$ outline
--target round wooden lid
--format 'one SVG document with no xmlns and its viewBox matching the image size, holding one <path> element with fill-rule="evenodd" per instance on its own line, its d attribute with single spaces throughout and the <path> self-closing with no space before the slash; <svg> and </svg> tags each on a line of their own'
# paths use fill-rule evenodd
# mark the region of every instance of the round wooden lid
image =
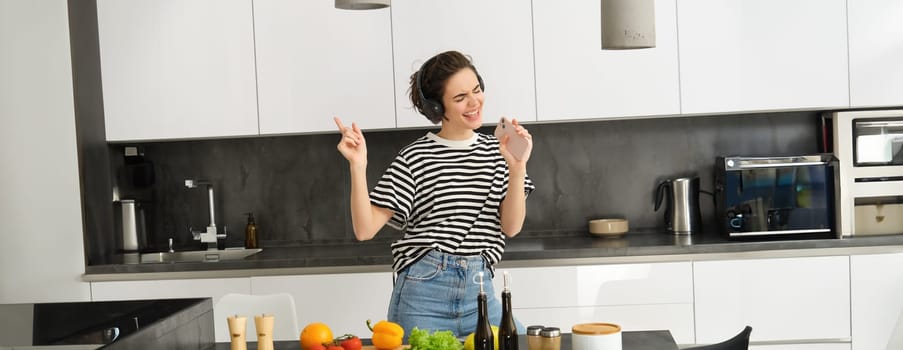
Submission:
<svg viewBox="0 0 903 350">
<path fill-rule="evenodd" d="M 584 323 L 572 326 L 572 333 L 576 334 L 591 335 L 603 335 L 616 333 L 621 331 L 621 326 L 611 323 Z"/>
</svg>

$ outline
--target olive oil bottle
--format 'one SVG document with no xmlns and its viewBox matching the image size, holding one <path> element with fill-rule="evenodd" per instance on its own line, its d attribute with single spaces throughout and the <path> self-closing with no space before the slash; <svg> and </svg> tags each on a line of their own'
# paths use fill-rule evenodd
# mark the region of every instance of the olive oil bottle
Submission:
<svg viewBox="0 0 903 350">
<path fill-rule="evenodd" d="M 478 316 L 476 329 L 474 335 L 474 350 L 494 350 L 494 336 L 489 322 L 487 300 L 487 296 L 484 291 L 483 286 L 483 272 L 479 272 L 479 277 L 480 291 L 478 297 Z"/>
<path fill-rule="evenodd" d="M 501 294 L 502 296 L 502 310 L 501 321 L 498 332 L 498 338 L 499 350 L 518 350 L 518 337 L 517 330 L 512 311 L 511 300 L 511 293 L 509 287 L 509 276 L 507 270 L 504 273 L 504 288 Z"/>
</svg>

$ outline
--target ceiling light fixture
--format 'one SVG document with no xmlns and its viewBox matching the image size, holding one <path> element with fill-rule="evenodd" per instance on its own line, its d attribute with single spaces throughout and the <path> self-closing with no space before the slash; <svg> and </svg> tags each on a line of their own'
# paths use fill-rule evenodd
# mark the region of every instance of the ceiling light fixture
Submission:
<svg viewBox="0 0 903 350">
<path fill-rule="evenodd" d="M 654 0 L 601 0 L 601 41 L 603 50 L 655 48 L 655 29 Z"/>
<path fill-rule="evenodd" d="M 390 0 L 335 0 L 335 9 L 356 10 L 367 10 L 384 8 L 390 6 Z"/>
</svg>

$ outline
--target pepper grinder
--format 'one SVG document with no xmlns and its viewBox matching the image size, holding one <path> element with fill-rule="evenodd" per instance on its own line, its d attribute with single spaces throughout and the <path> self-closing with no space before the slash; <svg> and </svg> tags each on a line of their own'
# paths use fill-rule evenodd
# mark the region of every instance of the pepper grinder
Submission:
<svg viewBox="0 0 903 350">
<path fill-rule="evenodd" d="M 246 317 L 236 315 L 227 317 L 227 321 L 230 335 L 231 345 L 230 350 L 247 350 L 246 335 Z"/>
<path fill-rule="evenodd" d="M 255 316 L 255 323 L 257 334 L 257 350 L 274 350 L 273 336 L 274 320 L 274 316 L 263 314 L 264 315 Z"/>
</svg>

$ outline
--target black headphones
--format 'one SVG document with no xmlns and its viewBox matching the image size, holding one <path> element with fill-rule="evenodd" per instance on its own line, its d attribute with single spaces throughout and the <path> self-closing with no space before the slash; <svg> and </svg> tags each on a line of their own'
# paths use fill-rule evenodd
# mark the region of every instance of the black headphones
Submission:
<svg viewBox="0 0 903 350">
<path fill-rule="evenodd" d="M 421 113 L 429 119 L 433 124 L 437 124 L 444 118 L 444 107 L 440 100 L 438 101 L 426 98 L 423 92 L 422 85 L 422 75 L 424 68 L 435 57 L 426 61 L 417 72 L 416 82 L 417 86 L 418 94 L 422 104 Z M 472 64 L 470 67 L 475 73 L 482 91 L 485 91 L 485 86 L 481 77 Z"/>
</svg>

